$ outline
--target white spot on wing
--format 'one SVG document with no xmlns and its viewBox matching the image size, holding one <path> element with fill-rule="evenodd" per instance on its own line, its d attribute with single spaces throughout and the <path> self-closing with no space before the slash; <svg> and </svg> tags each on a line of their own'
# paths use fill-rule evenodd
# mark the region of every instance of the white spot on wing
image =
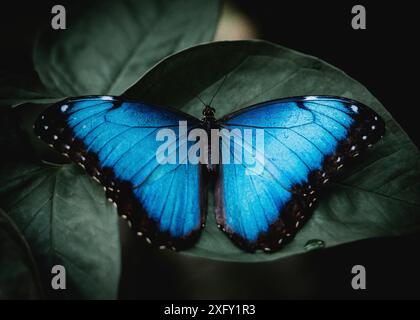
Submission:
<svg viewBox="0 0 420 320">
<path fill-rule="evenodd" d="M 358 113 L 358 109 L 360 109 L 355 105 L 353 105 L 350 107 L 353 112 Z"/>
<path fill-rule="evenodd" d="M 64 105 L 62 105 L 60 109 L 62 113 L 63 112 L 66 112 L 69 106 L 66 104 Z"/>
</svg>

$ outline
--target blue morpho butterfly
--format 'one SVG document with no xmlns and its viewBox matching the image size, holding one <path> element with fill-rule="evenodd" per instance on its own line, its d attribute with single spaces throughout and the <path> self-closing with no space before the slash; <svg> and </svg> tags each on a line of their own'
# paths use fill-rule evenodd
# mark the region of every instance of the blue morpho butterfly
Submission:
<svg viewBox="0 0 420 320">
<path fill-rule="evenodd" d="M 34 126 L 37 136 L 80 165 L 96 180 L 104 186 L 108 199 L 116 205 L 119 213 L 139 235 L 160 248 L 184 249 L 194 244 L 204 226 L 206 215 L 208 181 L 213 180 L 215 188 L 215 213 L 218 226 L 237 245 L 247 251 L 263 250 L 269 252 L 277 250 L 295 234 L 312 213 L 321 187 L 343 167 L 349 160 L 377 141 L 384 133 L 384 122 L 375 112 L 359 102 L 345 98 L 328 96 L 307 96 L 282 99 L 260 103 L 227 115 L 216 121 L 214 115 L 215 109 L 205 104 L 201 120 L 179 111 L 109 96 L 88 96 L 67 99 L 52 106 L 39 116 Z M 219 140 L 215 147 L 208 144 L 208 161 L 191 162 L 178 159 L 177 163 L 160 163 L 157 158 L 158 150 L 164 142 L 156 137 L 162 129 L 172 129 L 177 138 L 166 151 L 167 156 L 176 154 L 182 147 L 192 147 L 197 140 L 185 142 L 185 135 L 198 128 L 204 129 L 211 136 L 210 129 L 226 129 L 225 133 L 245 134 L 246 129 L 263 130 L 263 142 L 258 142 L 256 134 L 252 133 L 257 144 L 243 142 L 241 161 L 246 153 L 256 154 L 254 164 L 250 161 L 211 162 L 209 158 L 218 153 L 218 159 L 235 157 L 235 135 Z M 187 126 L 183 138 L 179 124 L 186 121 Z M 255 171 L 257 161 L 265 164 Z"/>
</svg>

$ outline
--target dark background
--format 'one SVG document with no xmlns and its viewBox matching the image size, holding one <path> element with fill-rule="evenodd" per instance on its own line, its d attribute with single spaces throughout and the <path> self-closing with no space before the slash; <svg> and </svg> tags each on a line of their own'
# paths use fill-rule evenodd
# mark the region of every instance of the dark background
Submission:
<svg viewBox="0 0 420 320">
<path fill-rule="evenodd" d="M 209 298 L 214 299 L 233 298 L 257 298 L 265 299 L 288 298 L 420 298 L 420 262 L 418 258 L 420 243 L 420 235 L 399 238 L 367 240 L 269 263 L 247 264 L 221 262 L 189 257 L 169 252 L 156 252 L 144 247 L 132 234 L 128 233 L 124 223 L 121 227 L 123 244 L 123 274 L 120 293 L 121 298 Z M 336 66 L 366 86 L 384 105 L 419 147 L 417 87 L 418 51 L 414 46 L 418 40 L 418 11 L 412 1 L 400 1 L 392 3 L 372 1 L 263 1 L 242 0 L 233 2 L 250 17 L 259 30 L 259 37 L 320 58 Z M 19 74 L 31 68 L 31 45 L 36 25 L 50 22 L 51 2 L 16 1 L 7 5 L 1 3 L 0 18 L 1 49 L 0 54 L 0 74 L 7 73 Z M 351 288 L 351 267 L 356 264 L 365 265 L 367 272 L 367 291 L 356 291 Z M 351 25 L 351 8 L 358 3 L 364 5 L 367 11 L 367 30 L 352 30 Z M 67 12 L 67 24 L 71 23 L 71 13 Z M 65 5 L 68 1 L 53 2 Z"/>
</svg>

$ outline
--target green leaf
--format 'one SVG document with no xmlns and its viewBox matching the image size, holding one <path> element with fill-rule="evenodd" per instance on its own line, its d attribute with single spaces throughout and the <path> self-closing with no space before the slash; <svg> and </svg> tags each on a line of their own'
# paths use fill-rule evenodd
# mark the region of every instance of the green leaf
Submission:
<svg viewBox="0 0 420 320">
<path fill-rule="evenodd" d="M 328 247 L 367 238 L 398 235 L 420 231 L 420 159 L 418 150 L 396 122 L 377 99 L 362 85 L 331 65 L 318 59 L 286 48 L 262 41 L 237 41 L 233 42 L 219 42 L 197 46 L 171 56 L 152 69 L 134 86 L 124 94 L 127 98 L 139 99 L 151 104 L 167 106 L 178 108 L 200 118 L 203 105 L 194 95 L 199 95 L 207 104 L 226 75 L 226 82 L 211 102 L 219 117 L 252 104 L 282 97 L 305 95 L 335 95 L 356 99 L 368 105 L 381 115 L 386 123 L 386 136 L 370 150 L 337 181 L 328 185 L 313 216 L 298 234 L 292 242 L 275 254 L 245 253 L 233 245 L 224 234 L 217 229 L 214 220 L 213 196 L 210 191 L 208 222 L 197 245 L 184 253 L 191 255 L 215 259 L 245 262 L 271 260 L 305 252 L 313 248 Z"/>
<path fill-rule="evenodd" d="M 14 107 L 18 105 L 30 102 L 45 103 L 52 103 L 61 99 L 59 94 L 51 92 L 41 82 L 36 73 L 29 75 L 0 78 L 0 107 L 10 106 Z"/>
<path fill-rule="evenodd" d="M 50 28 L 40 35 L 34 49 L 34 64 L 42 82 L 54 96 L 69 96 L 109 94 L 119 95 L 139 79 L 141 75 L 160 60 L 168 55 L 192 45 L 211 40 L 217 26 L 219 11 L 219 1 L 209 0 L 186 0 L 182 1 L 164 0 L 132 0 L 114 1 L 94 1 L 81 7 L 76 20 L 69 16 L 67 31 L 57 31 Z"/>
<path fill-rule="evenodd" d="M 37 269 L 28 245 L 24 238 L 12 220 L 8 217 L 4 211 L 0 209 L 0 300 L 5 299 L 38 299 L 42 297 L 42 292 Z"/>
<path fill-rule="evenodd" d="M 8 162 L 3 164 L 0 169 L 0 203 L 19 228 L 29 243 L 39 267 L 45 290 L 48 296 L 56 298 L 68 298 L 111 299 L 116 298 L 118 289 L 120 270 L 120 247 L 117 215 L 114 208 L 105 199 L 104 193 L 101 187 L 74 165 L 54 166 L 34 162 L 23 159 L 18 162 Z M 65 266 L 67 289 L 55 291 L 51 289 L 52 267 L 57 264 Z"/>
</svg>

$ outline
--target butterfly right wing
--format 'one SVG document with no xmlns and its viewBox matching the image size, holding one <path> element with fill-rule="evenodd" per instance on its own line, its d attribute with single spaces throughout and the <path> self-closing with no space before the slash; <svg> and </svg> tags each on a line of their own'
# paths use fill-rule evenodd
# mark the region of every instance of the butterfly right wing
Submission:
<svg viewBox="0 0 420 320">
<path fill-rule="evenodd" d="M 229 132 L 223 135 L 221 152 L 223 157 L 231 158 L 232 162 L 221 164 L 216 185 L 216 217 L 219 227 L 239 246 L 246 250 L 252 251 L 259 249 L 270 252 L 280 249 L 283 244 L 291 239 L 312 213 L 323 185 L 338 173 L 348 160 L 359 155 L 370 145 L 378 141 L 384 133 L 385 125 L 382 119 L 372 110 L 359 102 L 341 97 L 317 96 L 308 96 L 275 100 L 255 105 L 226 116 L 219 121 L 220 125 Z M 250 139 L 244 139 L 247 130 L 251 132 Z M 236 152 L 236 147 L 243 141 L 243 146 L 239 147 L 240 152 Z M 258 132 L 263 139 L 258 140 Z"/>
<path fill-rule="evenodd" d="M 161 164 L 158 160 L 158 154 L 163 142 L 157 139 L 158 130 L 172 129 L 176 134 L 176 143 L 168 143 L 166 158 L 177 157 L 181 142 L 186 140 L 179 131 L 179 121 L 187 121 L 188 125 L 187 133 L 199 124 L 198 120 L 186 114 L 162 108 L 153 107 L 139 102 L 125 101 L 115 97 L 99 96 L 67 99 L 52 106 L 39 116 L 34 126 L 36 134 L 48 144 L 80 165 L 96 180 L 104 186 L 107 198 L 115 204 L 121 217 L 128 220 L 128 224 L 134 228 L 138 235 L 145 237 L 146 241 L 162 248 L 182 249 L 192 245 L 197 238 L 205 220 L 206 197 L 202 179 L 202 168 L 199 164 L 181 163 L 180 159 L 174 163 Z M 188 146 L 193 143 L 188 141 Z"/>
</svg>

